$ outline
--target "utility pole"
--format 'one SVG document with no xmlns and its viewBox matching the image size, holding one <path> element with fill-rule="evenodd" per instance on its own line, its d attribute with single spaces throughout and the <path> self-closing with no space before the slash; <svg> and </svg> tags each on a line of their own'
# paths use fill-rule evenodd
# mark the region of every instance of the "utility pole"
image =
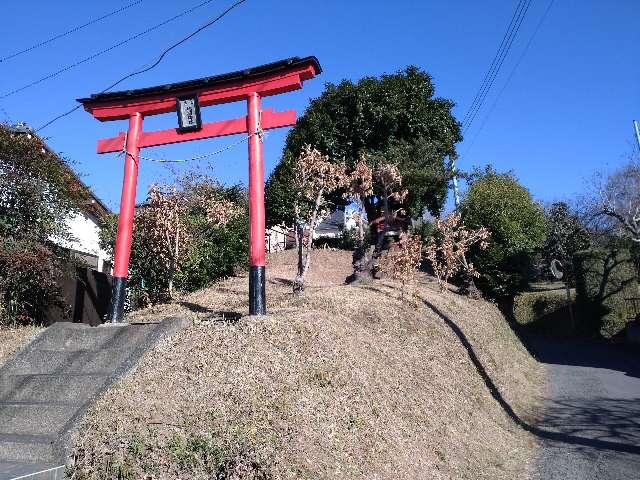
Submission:
<svg viewBox="0 0 640 480">
<path fill-rule="evenodd" d="M 636 138 L 638 144 L 639 150 L 640 148 L 640 128 L 637 120 L 634 120 L 634 126 L 635 130 Z"/>
<path fill-rule="evenodd" d="M 460 203 L 459 191 L 458 186 L 456 166 L 455 163 L 456 157 L 455 155 L 450 157 L 450 166 L 452 173 L 452 180 L 454 196 L 454 200 L 456 211 L 459 207 Z"/>
</svg>

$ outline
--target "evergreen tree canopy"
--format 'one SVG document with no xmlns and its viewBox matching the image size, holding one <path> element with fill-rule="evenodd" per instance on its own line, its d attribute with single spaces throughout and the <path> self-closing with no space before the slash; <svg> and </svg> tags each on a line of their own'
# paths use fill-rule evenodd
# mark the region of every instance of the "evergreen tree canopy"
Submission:
<svg viewBox="0 0 640 480">
<path fill-rule="evenodd" d="M 468 257 L 481 274 L 477 284 L 485 293 L 498 298 L 510 295 L 526 286 L 532 257 L 544 243 L 547 237 L 548 226 L 542 207 L 532 199 L 530 192 L 510 174 L 498 174 L 491 171 L 472 183 L 461 205 L 460 209 L 465 226 L 472 228 L 486 227 L 490 232 L 489 245 L 486 250 L 473 249 Z"/>
<path fill-rule="evenodd" d="M 398 165 L 409 193 L 406 204 L 412 215 L 419 216 L 425 208 L 435 214 L 439 213 L 445 200 L 449 176 L 445 162 L 445 156 L 455 155 L 455 144 L 462 139 L 460 125 L 451 113 L 454 103 L 450 100 L 434 97 L 434 87 L 430 75 L 416 67 L 411 66 L 400 72 L 379 77 L 366 77 L 355 83 L 346 79 L 337 85 L 329 83 L 321 96 L 313 100 L 308 108 L 288 135 L 282 159 L 269 179 L 266 191 L 267 218 L 269 223 L 292 222 L 294 216 L 293 207 L 297 192 L 293 186 L 295 159 L 306 144 L 312 145 L 335 162 L 343 162 L 351 169 L 363 156 L 372 167 L 383 160 Z M 368 214 L 372 213 L 376 199 L 374 195 L 365 202 Z M 344 201 L 338 193 L 333 202 L 340 203 Z"/>
</svg>

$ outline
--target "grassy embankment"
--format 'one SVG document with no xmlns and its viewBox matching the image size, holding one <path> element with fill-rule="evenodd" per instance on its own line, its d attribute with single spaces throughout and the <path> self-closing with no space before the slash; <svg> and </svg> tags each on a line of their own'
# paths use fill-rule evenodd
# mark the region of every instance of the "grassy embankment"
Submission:
<svg viewBox="0 0 640 480">
<path fill-rule="evenodd" d="M 173 314 L 192 318 L 193 324 L 149 352 L 135 371 L 104 396 L 89 413 L 75 440 L 75 463 L 71 469 L 76 479 L 147 478 L 176 479 L 230 478 L 257 479 L 524 479 L 537 448 L 534 439 L 514 423 L 492 396 L 469 356 L 469 347 L 504 398 L 524 421 L 530 421 L 543 383 L 541 369 L 515 337 L 497 308 L 487 302 L 469 300 L 450 292 L 440 293 L 432 280 L 420 279 L 418 300 L 402 301 L 397 285 L 386 280 L 363 286 L 342 285 L 351 268 L 348 252 L 317 251 L 304 298 L 296 298 L 289 292 L 296 261 L 291 251 L 272 256 L 267 270 L 269 315 L 261 318 L 241 317 L 246 310 L 247 277 L 231 278 L 173 303 L 137 312 L 130 321 L 156 321 Z M 465 347 L 451 325 L 458 327 L 470 344 Z M 436 314 L 426 301 L 448 317 L 450 324 Z"/>
<path fill-rule="evenodd" d="M 42 330 L 42 327 L 30 326 L 10 326 L 0 325 L 0 366 L 2 366 L 9 357 L 23 347 L 38 333 Z"/>
</svg>

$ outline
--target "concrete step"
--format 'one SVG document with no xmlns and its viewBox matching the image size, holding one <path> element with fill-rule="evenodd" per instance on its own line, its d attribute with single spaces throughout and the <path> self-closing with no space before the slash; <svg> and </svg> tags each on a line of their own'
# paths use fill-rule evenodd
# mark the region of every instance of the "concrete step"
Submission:
<svg viewBox="0 0 640 480">
<path fill-rule="evenodd" d="M 93 327 L 74 324 L 55 324 L 36 337 L 32 342 L 0 368 L 0 480 L 19 478 L 45 480 L 64 478 L 64 468 L 56 468 L 64 462 L 71 434 L 93 399 L 133 367 L 142 354 L 162 338 L 175 332 L 185 324 L 183 320 L 175 318 L 166 320 L 160 324 Z M 20 477 L 34 472 L 40 472 L 33 476 Z"/>
<path fill-rule="evenodd" d="M 90 327 L 82 324 L 78 324 L 61 322 L 54 324 L 47 329 L 44 335 L 39 336 L 34 343 L 34 347 L 47 350 L 54 349 L 65 350 L 88 349 L 94 349 L 99 348 L 120 335 L 128 334 L 129 327 L 125 328 Z"/>
<path fill-rule="evenodd" d="M 64 465 L 48 464 L 37 463 L 27 464 L 16 462 L 4 462 L 0 461 L 0 480 L 65 480 L 65 469 Z"/>
<path fill-rule="evenodd" d="M 36 402 L 40 401 L 61 402 L 73 401 L 78 402 L 84 402 L 91 398 L 99 392 L 107 377 L 102 374 L 16 374 L 0 376 L 0 402 L 12 402 L 27 401 Z"/>
<path fill-rule="evenodd" d="M 43 463 L 55 463 L 56 455 L 54 444 L 57 439 L 57 435 L 39 435 L 17 434 L 6 434 L 0 434 L 0 462 Z"/>
<path fill-rule="evenodd" d="M 19 404 L 11 403 L 9 404 L 0 404 L 0 434 L 54 435 L 62 431 L 64 426 L 70 421 L 81 405 L 75 404 Z"/>
<path fill-rule="evenodd" d="M 70 351 L 34 349 L 27 355 L 21 356 L 5 368 L 3 373 L 7 375 L 26 374 L 84 374 L 107 375 L 119 364 L 131 356 L 132 352 L 132 345 L 125 341 L 117 347 L 94 350 L 87 349 Z"/>
</svg>

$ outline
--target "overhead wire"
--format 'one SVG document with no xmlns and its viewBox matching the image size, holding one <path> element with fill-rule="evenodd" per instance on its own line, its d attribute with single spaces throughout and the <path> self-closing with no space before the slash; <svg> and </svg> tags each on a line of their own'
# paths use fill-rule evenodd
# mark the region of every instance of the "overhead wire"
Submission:
<svg viewBox="0 0 640 480">
<path fill-rule="evenodd" d="M 216 23 L 238 6 L 247 1 L 248 0 L 238 0 L 216 17 L 201 26 L 185 37 L 166 48 L 151 65 L 126 75 L 99 92 L 98 94 L 105 93 L 124 81 L 132 77 L 149 71 L 157 66 L 169 52 L 181 45 L 202 31 Z M 58 120 L 67 116 L 79 109 L 83 105 L 79 104 L 71 109 L 55 117 L 36 129 L 36 132 L 40 131 Z"/>
<path fill-rule="evenodd" d="M 507 31 L 507 33 L 500 45 L 489 70 L 477 95 L 477 101 L 472 106 L 465 116 L 467 124 L 463 124 L 463 131 L 469 130 L 488 95 L 515 40 L 522 24 L 531 4 L 532 0 L 521 0 L 516 10 L 515 24 L 512 20 Z"/>
<path fill-rule="evenodd" d="M 482 97 L 481 102 L 477 105 L 475 110 L 470 118 L 467 126 L 467 130 L 470 129 L 477 115 L 480 111 L 488 95 L 509 52 L 517 35 L 528 10 L 531 4 L 531 0 L 527 2 L 526 8 L 523 10 L 515 29 L 512 34 L 496 68 L 493 73 Z"/>
<path fill-rule="evenodd" d="M 525 0 L 519 0 L 519 1 L 505 32 L 497 50 L 487 71 L 484 76 L 479 89 L 478 89 L 469 108 L 465 114 L 462 121 L 462 125 L 465 126 L 470 113 L 473 109 L 478 101 L 486 83 L 491 73 L 495 67 L 496 63 L 501 51 L 502 51 L 507 38 L 513 27 Z"/>
<path fill-rule="evenodd" d="M 132 41 L 150 33 L 182 17 L 191 13 L 197 9 L 202 7 L 214 1 L 215 0 L 206 0 L 159 23 L 125 39 L 73 63 L 67 65 L 38 79 L 2 94 L 0 99 L 4 99 L 8 97 L 56 77 L 63 73 L 95 59 Z"/>
<path fill-rule="evenodd" d="M 134 6 L 140 4 L 144 0 L 137 0 L 97 18 L 94 18 L 81 25 L 72 28 L 62 33 L 55 35 L 21 50 L 15 52 L 4 56 L 5 57 L 0 57 L 0 63 L 1 63 L 49 44 L 50 43 L 79 31 L 89 26 L 125 11 Z"/>
<path fill-rule="evenodd" d="M 465 152 L 463 156 L 467 155 L 471 149 L 479 135 L 483 129 L 494 110 L 499 100 L 506 89 L 509 85 L 516 71 L 529 49 L 533 41 L 547 17 L 555 1 L 556 0 L 551 0 L 530 37 L 521 54 L 517 60 L 506 81 L 494 100 L 488 112 Z"/>
</svg>

